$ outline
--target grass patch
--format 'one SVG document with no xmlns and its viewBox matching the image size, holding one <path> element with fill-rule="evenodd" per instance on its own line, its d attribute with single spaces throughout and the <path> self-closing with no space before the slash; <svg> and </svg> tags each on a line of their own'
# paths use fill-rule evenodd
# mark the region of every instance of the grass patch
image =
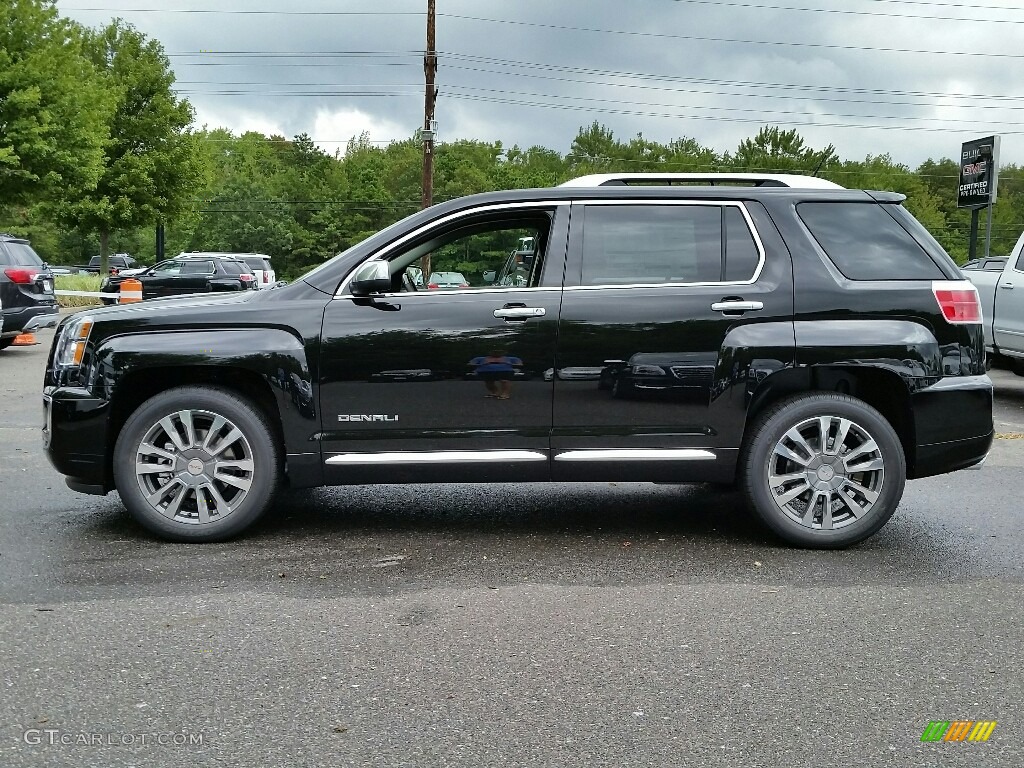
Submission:
<svg viewBox="0 0 1024 768">
<path fill-rule="evenodd" d="M 100 276 L 93 274 L 78 274 L 74 275 L 55 275 L 55 289 L 60 290 L 93 291 L 99 291 L 101 280 Z M 69 296 L 57 296 L 59 307 L 81 307 L 102 304 L 100 297 Z"/>
</svg>

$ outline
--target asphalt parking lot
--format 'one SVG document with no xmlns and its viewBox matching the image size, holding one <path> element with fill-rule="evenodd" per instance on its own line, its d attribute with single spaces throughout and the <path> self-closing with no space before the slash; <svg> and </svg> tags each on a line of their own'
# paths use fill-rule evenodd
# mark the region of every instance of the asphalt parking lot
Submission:
<svg viewBox="0 0 1024 768">
<path fill-rule="evenodd" d="M 0 766 L 848 766 L 1024 766 L 1024 575 L 1021 500 L 1024 481 L 1024 378 L 994 370 L 998 391 L 996 448 L 983 469 L 911 482 L 893 522 L 867 543 L 839 553 L 780 548 L 748 519 L 736 497 L 706 488 L 653 485 L 358 487 L 289 494 L 246 538 L 222 545 L 179 545 L 155 541 L 126 517 L 115 493 L 103 498 L 72 493 L 42 455 L 39 431 L 41 378 L 52 330 L 36 346 L 5 350 L 0 361 Z M 924 727 L 934 720 L 998 721 L 986 743 L 921 743 Z"/>
</svg>

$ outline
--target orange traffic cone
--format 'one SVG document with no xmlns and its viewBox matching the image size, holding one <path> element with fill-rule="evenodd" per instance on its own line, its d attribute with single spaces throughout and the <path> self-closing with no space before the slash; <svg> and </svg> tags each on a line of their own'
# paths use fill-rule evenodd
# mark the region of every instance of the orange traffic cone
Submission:
<svg viewBox="0 0 1024 768">
<path fill-rule="evenodd" d="M 34 333 L 29 332 L 20 334 L 16 337 L 12 345 L 13 346 L 29 346 L 36 345 L 39 343 L 36 338 Z"/>
</svg>

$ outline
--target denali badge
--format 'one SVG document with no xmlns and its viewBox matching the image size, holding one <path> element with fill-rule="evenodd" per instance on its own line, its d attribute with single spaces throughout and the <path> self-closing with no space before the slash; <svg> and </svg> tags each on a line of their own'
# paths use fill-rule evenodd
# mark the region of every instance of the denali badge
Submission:
<svg viewBox="0 0 1024 768">
<path fill-rule="evenodd" d="M 365 414 L 342 414 L 338 416 L 338 422 L 399 422 L 399 415 L 387 415 L 375 414 L 371 415 Z"/>
</svg>

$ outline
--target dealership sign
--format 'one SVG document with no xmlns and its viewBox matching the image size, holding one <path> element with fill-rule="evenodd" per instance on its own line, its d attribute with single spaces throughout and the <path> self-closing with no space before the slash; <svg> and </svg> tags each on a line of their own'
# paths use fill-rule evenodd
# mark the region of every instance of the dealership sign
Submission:
<svg viewBox="0 0 1024 768">
<path fill-rule="evenodd" d="M 992 136 L 963 143 L 961 150 L 957 208 L 982 208 L 994 203 L 996 199 L 998 174 L 999 136 Z"/>
</svg>

